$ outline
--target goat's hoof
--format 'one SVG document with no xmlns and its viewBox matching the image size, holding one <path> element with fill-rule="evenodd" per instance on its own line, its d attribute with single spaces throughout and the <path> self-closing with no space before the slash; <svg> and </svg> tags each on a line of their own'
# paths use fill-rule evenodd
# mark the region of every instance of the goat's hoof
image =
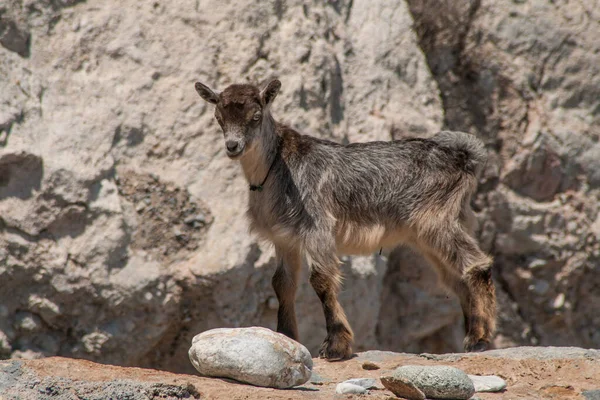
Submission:
<svg viewBox="0 0 600 400">
<path fill-rule="evenodd" d="M 337 361 L 347 359 L 352 357 L 352 349 L 351 342 L 343 339 L 332 339 L 327 337 L 321 346 L 319 352 L 319 357 L 326 359 L 329 361 Z"/>
<path fill-rule="evenodd" d="M 480 352 L 488 350 L 490 348 L 490 344 L 488 341 L 484 340 L 479 340 L 474 343 L 472 343 L 467 340 L 465 340 L 464 348 L 466 352 Z"/>
</svg>

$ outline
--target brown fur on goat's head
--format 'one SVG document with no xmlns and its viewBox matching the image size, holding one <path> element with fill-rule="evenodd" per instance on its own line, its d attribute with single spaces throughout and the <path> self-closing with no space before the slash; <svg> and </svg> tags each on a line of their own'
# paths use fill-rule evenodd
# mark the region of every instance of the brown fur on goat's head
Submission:
<svg viewBox="0 0 600 400">
<path fill-rule="evenodd" d="M 253 140 L 260 132 L 261 127 L 273 101 L 280 90 L 281 82 L 275 79 L 269 82 L 262 91 L 256 86 L 249 84 L 234 84 L 229 86 L 219 94 L 200 82 L 196 82 L 195 87 L 199 95 L 206 101 L 215 105 L 215 117 L 223 130 L 227 154 L 231 158 L 238 158 L 253 145 Z"/>
</svg>

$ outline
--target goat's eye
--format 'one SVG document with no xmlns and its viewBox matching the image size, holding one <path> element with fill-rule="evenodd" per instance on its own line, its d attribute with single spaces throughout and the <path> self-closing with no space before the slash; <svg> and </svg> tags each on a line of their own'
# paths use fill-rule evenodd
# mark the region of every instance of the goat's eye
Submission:
<svg viewBox="0 0 600 400">
<path fill-rule="evenodd" d="M 261 116 L 261 113 L 260 112 L 256 112 L 253 117 L 253 120 L 256 121 L 260 120 Z"/>
</svg>

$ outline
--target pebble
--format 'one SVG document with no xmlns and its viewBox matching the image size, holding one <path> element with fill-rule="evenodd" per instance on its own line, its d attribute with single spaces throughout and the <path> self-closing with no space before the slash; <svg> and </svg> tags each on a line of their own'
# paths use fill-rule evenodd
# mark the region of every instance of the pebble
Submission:
<svg viewBox="0 0 600 400">
<path fill-rule="evenodd" d="M 339 383 L 336 387 L 336 393 L 339 394 L 365 394 L 367 391 L 364 387 L 350 383 L 346 382 L 341 382 L 343 383 Z"/>
<path fill-rule="evenodd" d="M 382 376 L 381 380 L 385 388 L 389 390 L 397 396 L 401 398 L 405 398 L 411 400 L 425 400 L 425 395 L 419 388 L 415 386 L 413 382 L 408 379 L 401 376 Z"/>
<path fill-rule="evenodd" d="M 362 365 L 362 368 L 366 370 L 376 370 L 380 369 L 380 366 L 374 363 L 369 361 L 365 361 Z"/>
<path fill-rule="evenodd" d="M 283 335 L 261 327 L 249 328 L 222 328 L 210 330 L 199 334 L 194 337 L 188 354 L 191 362 L 198 372 L 203 376 L 229 378 L 257 386 L 279 388 L 288 388 L 304 384 L 310 379 L 313 363 L 309 351 L 301 344 Z"/>
<path fill-rule="evenodd" d="M 600 390 L 596 389 L 597 390 L 587 390 L 582 392 L 582 394 L 585 399 L 586 400 L 600 400 Z"/>
<path fill-rule="evenodd" d="M 179 239 L 179 238 L 183 238 L 185 235 L 178 226 L 173 226 L 172 231 L 174 236 Z"/>
<path fill-rule="evenodd" d="M 347 383 L 355 385 L 360 386 L 366 389 L 373 389 L 378 388 L 377 381 L 376 379 L 372 378 L 354 378 L 343 382 L 343 383 Z"/>
<path fill-rule="evenodd" d="M 204 224 L 206 221 L 206 216 L 202 213 L 198 213 L 198 214 L 187 217 L 184 221 L 185 223 L 190 225 L 196 223 Z"/>
<path fill-rule="evenodd" d="M 507 387 L 505 380 L 497 376 L 491 375 L 487 376 L 467 375 L 473 383 L 476 392 L 498 392 L 503 390 Z"/>
<path fill-rule="evenodd" d="M 560 292 L 554 300 L 552 305 L 554 309 L 558 309 L 562 308 L 565 304 L 565 294 Z"/>
<path fill-rule="evenodd" d="M 422 366 L 408 365 L 397 368 L 389 375 L 380 378 L 384 386 L 398 396 L 416 400 L 422 400 L 426 398 L 447 399 L 466 400 L 472 397 L 475 392 L 474 386 L 468 375 L 461 370 L 453 367 L 445 366 Z"/>
<path fill-rule="evenodd" d="M 336 394 L 362 394 L 367 393 L 367 389 L 378 389 L 383 387 L 378 386 L 377 380 L 372 378 L 353 378 L 340 383 L 336 387 Z"/>
</svg>

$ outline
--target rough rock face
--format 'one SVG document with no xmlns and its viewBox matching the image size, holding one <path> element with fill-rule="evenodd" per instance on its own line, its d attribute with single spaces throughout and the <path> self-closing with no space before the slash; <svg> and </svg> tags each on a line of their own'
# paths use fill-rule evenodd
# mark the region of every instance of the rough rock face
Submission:
<svg viewBox="0 0 600 400">
<path fill-rule="evenodd" d="M 10 0 L 0 4 L 0 343 L 0 357 L 74 356 L 124 365 L 147 365 L 181 371 L 192 335 L 214 327 L 259 325 L 275 328 L 276 302 L 269 281 L 274 269 L 272 250 L 249 237 L 244 216 L 247 188 L 238 165 L 226 158 L 220 133 L 208 106 L 197 98 L 192 82 L 200 80 L 220 89 L 233 82 L 260 81 L 277 74 L 284 86 L 274 105 L 275 116 L 308 133 L 342 142 L 429 135 L 442 128 L 466 130 L 485 139 L 491 155 L 474 203 L 480 221 L 479 237 L 485 249 L 495 254 L 500 314 L 498 346 L 521 343 L 600 345 L 600 320 L 593 306 L 599 298 L 600 217 L 598 213 L 600 98 L 599 10 L 591 0 L 559 5 L 540 0 L 505 3 L 479 0 L 448 2 L 374 0 L 315 2 L 283 1 L 121 2 Z M 347 258 L 343 267 L 346 277 L 341 298 L 356 334 L 356 350 L 379 347 L 397 350 L 440 352 L 460 349 L 462 316 L 456 298 L 443 292 L 433 270 L 418 256 L 403 248 L 384 256 Z M 297 295 L 301 340 L 314 352 L 326 334 L 318 300 L 305 280 Z"/>
<path fill-rule="evenodd" d="M 409 1 L 409 6 L 416 23 L 415 28 L 433 74 L 438 84 L 444 106 L 446 127 L 474 132 L 486 140 L 493 151 L 474 206 L 480 210 L 481 241 L 496 257 L 496 280 L 499 287 L 500 317 L 498 344 L 535 343 L 550 345 L 577 344 L 586 347 L 598 347 L 600 343 L 598 328 L 600 321 L 592 309 L 600 294 L 599 255 L 598 172 L 599 148 L 596 143 L 600 133 L 600 45 L 594 38 L 600 31 L 600 12 L 595 1 L 584 1 L 572 6 L 541 1 L 512 2 L 470 1 L 448 3 L 433 14 L 427 11 L 433 2 Z"/>
</svg>

